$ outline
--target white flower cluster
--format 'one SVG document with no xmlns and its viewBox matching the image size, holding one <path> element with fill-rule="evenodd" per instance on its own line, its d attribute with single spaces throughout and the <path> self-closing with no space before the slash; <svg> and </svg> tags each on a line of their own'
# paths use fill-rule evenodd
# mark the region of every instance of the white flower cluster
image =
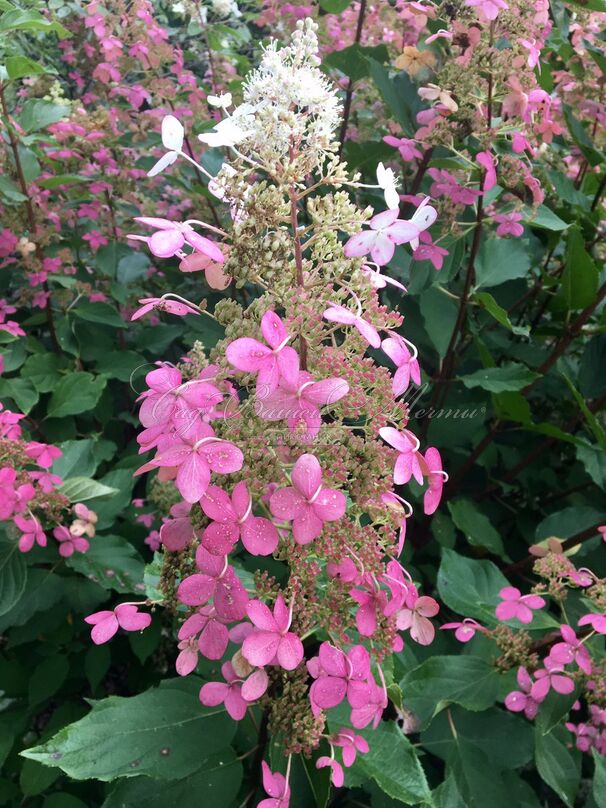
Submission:
<svg viewBox="0 0 606 808">
<path fill-rule="evenodd" d="M 282 161 L 290 155 L 304 153 L 311 165 L 320 165 L 326 153 L 335 151 L 335 133 L 340 121 L 341 105 L 334 88 L 319 69 L 318 44 L 315 23 L 309 18 L 298 23 L 289 45 L 279 50 L 273 41 L 265 51 L 260 66 L 247 77 L 243 89 L 246 136 L 246 151 L 256 153 L 264 163 L 274 164 Z M 238 118 L 238 110 L 233 115 Z"/>
<path fill-rule="evenodd" d="M 211 6 L 214 13 L 221 17 L 226 17 L 231 16 L 240 17 L 241 13 L 235 0 L 211 0 Z"/>
</svg>

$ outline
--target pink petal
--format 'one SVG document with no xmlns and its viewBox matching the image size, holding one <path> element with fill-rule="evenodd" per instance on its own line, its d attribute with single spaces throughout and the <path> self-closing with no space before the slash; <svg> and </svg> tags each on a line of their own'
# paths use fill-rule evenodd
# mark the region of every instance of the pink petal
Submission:
<svg viewBox="0 0 606 808">
<path fill-rule="evenodd" d="M 212 471 L 221 474 L 226 474 L 239 471 L 242 467 L 244 459 L 241 450 L 233 444 L 224 440 L 203 445 L 200 449 Z"/>
<path fill-rule="evenodd" d="M 186 605 L 195 606 L 201 605 L 207 603 L 213 595 L 215 584 L 214 579 L 207 575 L 196 573 L 182 580 L 177 590 L 177 596 L 180 601 Z"/>
<path fill-rule="evenodd" d="M 354 235 L 344 244 L 344 253 L 346 257 L 360 257 L 368 254 L 375 244 L 377 237 L 377 233 L 371 230 L 367 230 Z"/>
<path fill-rule="evenodd" d="M 332 677 L 340 677 L 345 678 L 348 674 L 348 666 L 344 652 L 327 642 L 324 642 L 320 647 L 318 656 L 321 667 L 324 672 Z"/>
<path fill-rule="evenodd" d="M 356 315 L 348 309 L 339 305 L 331 303 L 331 307 L 324 311 L 323 318 L 331 322 L 350 325 L 355 323 L 357 319 Z"/>
<path fill-rule="evenodd" d="M 261 331 L 265 340 L 272 349 L 278 348 L 288 336 L 286 329 L 280 317 L 274 312 L 270 310 L 263 315 L 261 322 Z"/>
<path fill-rule="evenodd" d="M 228 694 L 229 688 L 227 684 L 220 682 L 210 682 L 203 685 L 200 691 L 199 698 L 203 705 L 209 707 L 213 707 L 223 703 Z"/>
<path fill-rule="evenodd" d="M 224 701 L 225 707 L 227 712 L 233 720 L 238 721 L 242 720 L 246 714 L 248 708 L 248 704 L 242 697 L 239 686 L 233 686 L 230 687 Z"/>
<path fill-rule="evenodd" d="M 274 616 L 268 606 L 263 602 L 259 600 L 252 600 L 247 603 L 246 611 L 250 619 L 257 628 L 267 632 L 278 632 L 278 625 Z"/>
<path fill-rule="evenodd" d="M 206 658 L 212 660 L 216 660 L 221 659 L 228 645 L 229 637 L 227 627 L 218 621 L 213 619 L 208 621 L 198 640 L 198 647 L 202 655 Z"/>
<path fill-rule="evenodd" d="M 271 355 L 270 349 L 255 339 L 244 337 L 236 340 L 228 345 L 225 352 L 226 358 L 231 365 L 240 370 L 248 372 L 254 372 L 259 370 Z"/>
<path fill-rule="evenodd" d="M 177 230 L 163 230 L 155 233 L 151 236 L 148 243 L 151 252 L 154 256 L 165 258 L 174 256 L 177 251 L 182 247 L 185 242 L 183 234 Z"/>
<path fill-rule="evenodd" d="M 293 535 L 297 543 L 303 545 L 310 543 L 321 534 L 323 526 L 323 521 L 317 516 L 313 505 L 305 504 L 299 508 L 293 522 Z"/>
<path fill-rule="evenodd" d="M 272 554 L 277 548 L 279 541 L 279 535 L 273 523 L 269 520 L 263 517 L 250 516 L 241 526 L 240 530 L 242 542 L 247 551 L 253 555 L 258 556 L 267 556 Z"/>
<path fill-rule="evenodd" d="M 312 506 L 316 515 L 323 521 L 337 521 L 343 516 L 346 510 L 347 501 L 345 496 L 341 491 L 333 489 L 327 488 L 322 490 L 315 500 Z"/>
<path fill-rule="evenodd" d="M 120 627 L 127 631 L 138 631 L 147 628 L 151 623 L 151 615 L 139 612 L 136 606 L 128 604 L 121 604 L 116 607 L 115 612 Z"/>
<path fill-rule="evenodd" d="M 93 628 L 91 632 L 92 641 L 97 645 L 102 644 L 110 640 L 118 630 L 119 626 L 118 622 L 114 614 L 111 612 L 111 616 L 97 623 Z"/>
<path fill-rule="evenodd" d="M 240 535 L 240 530 L 237 524 L 233 522 L 223 523 L 217 522 L 213 522 L 203 530 L 201 541 L 204 547 L 208 552 L 214 555 L 223 557 L 232 551 Z"/>
<path fill-rule="evenodd" d="M 347 690 L 347 684 L 345 680 L 331 676 L 322 676 L 313 683 L 310 689 L 310 698 L 322 709 L 330 709 L 341 703 L 345 697 Z"/>
<path fill-rule="evenodd" d="M 361 318 L 357 318 L 354 324 L 363 337 L 373 348 L 378 349 L 381 344 L 381 339 L 379 334 L 375 327 Z"/>
<path fill-rule="evenodd" d="M 380 266 L 387 264 L 393 257 L 395 250 L 395 244 L 388 236 L 382 233 L 377 233 L 374 244 L 371 251 L 372 260 L 376 262 Z"/>
<path fill-rule="evenodd" d="M 321 484 L 322 478 L 322 472 L 320 464 L 316 457 L 312 454 L 302 454 L 296 462 L 292 472 L 292 480 L 297 490 L 308 500 L 312 498 L 317 491 Z"/>
<path fill-rule="evenodd" d="M 210 480 L 210 470 L 206 461 L 196 452 L 191 452 L 179 468 L 176 479 L 176 486 L 186 502 L 193 503 L 197 502 L 205 492 Z"/>
<path fill-rule="evenodd" d="M 288 521 L 292 521 L 303 501 L 302 495 L 292 487 L 287 487 L 274 492 L 271 496 L 269 504 L 271 513 L 276 519 Z"/>
<path fill-rule="evenodd" d="M 288 632 L 280 641 L 277 652 L 277 659 L 282 668 L 286 670 L 294 670 L 300 663 L 304 655 L 304 651 L 302 643 L 298 636 L 292 632 Z"/>
<path fill-rule="evenodd" d="M 325 405 L 330 405 L 338 401 L 346 395 L 349 391 L 349 386 L 345 380 L 338 378 L 332 377 L 312 384 L 304 390 L 302 397 L 318 406 Z"/>
<path fill-rule="evenodd" d="M 270 663 L 276 655 L 281 638 L 278 633 L 269 631 L 254 631 L 245 638 L 242 647 L 242 653 L 246 660 L 252 665 L 258 667 L 262 667 Z"/>
<path fill-rule="evenodd" d="M 188 243 L 197 250 L 210 258 L 218 264 L 223 264 L 225 260 L 223 253 L 217 245 L 209 239 L 199 234 L 192 230 L 187 232 L 185 235 Z"/>
<path fill-rule="evenodd" d="M 259 699 L 266 691 L 269 683 L 268 675 L 264 669 L 260 669 L 253 672 L 242 685 L 241 692 L 242 697 L 248 702 L 253 702 Z"/>
<path fill-rule="evenodd" d="M 221 522 L 229 522 L 236 521 L 238 517 L 232 505 L 232 501 L 230 497 L 224 490 L 217 486 L 209 485 L 203 497 L 200 499 L 200 505 L 206 516 L 214 520 Z"/>
</svg>

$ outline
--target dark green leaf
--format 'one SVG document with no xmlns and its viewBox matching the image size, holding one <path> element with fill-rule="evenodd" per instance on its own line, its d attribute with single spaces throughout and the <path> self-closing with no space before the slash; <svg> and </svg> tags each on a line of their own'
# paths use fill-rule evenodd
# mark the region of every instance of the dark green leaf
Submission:
<svg viewBox="0 0 606 808">
<path fill-rule="evenodd" d="M 107 381 L 104 376 L 94 376 L 89 373 L 77 371 L 66 374 L 57 384 L 51 397 L 48 407 L 48 417 L 57 417 L 80 414 L 93 409 L 99 400 Z"/>
<path fill-rule="evenodd" d="M 5 538 L 0 538 L 0 615 L 3 615 L 13 608 L 20 598 L 25 588 L 27 580 L 27 569 L 23 553 L 19 552 L 17 541 L 11 541 Z"/>
</svg>

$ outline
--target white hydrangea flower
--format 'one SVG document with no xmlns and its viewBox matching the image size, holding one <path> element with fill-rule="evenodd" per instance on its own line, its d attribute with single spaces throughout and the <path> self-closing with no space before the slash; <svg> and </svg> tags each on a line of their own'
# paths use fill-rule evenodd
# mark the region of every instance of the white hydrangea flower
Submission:
<svg viewBox="0 0 606 808">
<path fill-rule="evenodd" d="M 399 208 L 400 200 L 397 188 L 397 181 L 394 171 L 390 168 L 386 168 L 381 161 L 377 167 L 376 175 L 379 187 L 383 190 L 385 201 L 389 209 L 395 209 Z"/>
<path fill-rule="evenodd" d="M 218 16 L 223 17 L 231 16 L 240 17 L 241 13 L 235 0 L 211 0 L 212 11 Z"/>
<path fill-rule="evenodd" d="M 148 173 L 149 178 L 155 176 L 174 163 L 178 158 L 182 151 L 184 139 L 184 128 L 178 119 L 175 116 L 169 115 L 163 118 L 161 129 L 162 142 L 167 151 L 156 163 Z"/>
</svg>

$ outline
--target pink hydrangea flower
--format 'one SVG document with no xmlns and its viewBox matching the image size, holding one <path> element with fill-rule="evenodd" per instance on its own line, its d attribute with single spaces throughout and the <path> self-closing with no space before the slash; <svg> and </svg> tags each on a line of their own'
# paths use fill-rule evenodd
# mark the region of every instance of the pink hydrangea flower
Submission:
<svg viewBox="0 0 606 808">
<path fill-rule="evenodd" d="M 131 316 L 131 322 L 139 319 L 151 311 L 164 312 L 178 316 L 183 316 L 191 314 L 199 315 L 200 311 L 192 305 L 180 300 L 171 299 L 168 295 L 160 297 L 142 298 L 138 302 L 142 304 Z"/>
<path fill-rule="evenodd" d="M 366 740 L 361 736 L 356 734 L 351 730 L 347 728 L 341 728 L 335 737 L 331 738 L 331 745 L 342 748 L 342 757 L 344 766 L 348 768 L 354 764 L 358 753 L 363 754 L 367 754 L 369 750 L 369 746 Z"/>
<path fill-rule="evenodd" d="M 303 454 L 296 462 L 291 475 L 293 485 L 275 491 L 270 498 L 270 511 L 278 519 L 293 522 L 293 535 L 296 542 L 303 545 L 308 544 L 320 535 L 325 522 L 337 521 L 344 515 L 346 508 L 346 496 L 340 491 L 322 485 L 322 470 L 316 457 L 311 454 Z"/>
<path fill-rule="evenodd" d="M 149 217 L 135 217 L 135 221 L 155 229 L 156 231 L 152 236 L 146 237 L 135 235 L 127 235 L 128 239 L 143 241 L 147 244 L 152 254 L 158 257 L 165 258 L 171 257 L 179 253 L 185 244 L 207 256 L 216 263 L 223 264 L 226 258 L 219 247 L 209 239 L 197 233 L 190 224 L 177 222 L 161 218 Z"/>
<path fill-rule="evenodd" d="M 481 18 L 489 21 L 493 21 L 497 18 L 499 11 L 508 9 L 508 4 L 503 0 L 465 0 L 465 5 L 471 7 L 475 7 L 477 8 Z"/>
<path fill-rule="evenodd" d="M 34 441 L 27 443 L 25 448 L 26 454 L 31 458 L 35 460 L 38 466 L 45 469 L 50 468 L 53 464 L 54 460 L 62 456 L 61 450 L 54 446 Z"/>
<path fill-rule="evenodd" d="M 341 764 L 333 758 L 328 756 L 320 756 L 317 760 L 315 766 L 317 770 L 328 767 L 331 769 L 331 783 L 337 788 L 341 788 L 344 783 L 344 773 Z"/>
<path fill-rule="evenodd" d="M 410 635 L 413 640 L 421 645 L 430 645 L 435 636 L 435 629 L 429 618 L 435 617 L 438 613 L 440 607 L 436 600 L 428 596 L 419 596 L 415 586 L 409 584 L 404 608 L 398 612 L 396 625 L 399 630 L 410 630 Z"/>
<path fill-rule="evenodd" d="M 353 325 L 358 331 L 367 343 L 376 349 L 380 347 L 381 343 L 380 335 L 374 326 L 362 318 L 361 313 L 361 306 L 358 304 L 359 312 L 355 313 L 343 306 L 329 302 L 329 308 L 324 311 L 323 316 L 327 321 L 349 325 Z"/>
<path fill-rule="evenodd" d="M 390 209 L 374 216 L 369 223 L 370 229 L 354 235 L 345 244 L 344 250 L 346 257 L 356 257 L 370 254 L 373 261 L 382 266 L 388 263 L 393 257 L 396 245 L 410 243 L 413 249 L 417 247 L 420 233 L 432 225 L 437 217 L 437 211 L 428 204 L 429 197 L 421 203 L 410 221 L 398 219 L 398 209 Z"/>
<path fill-rule="evenodd" d="M 30 551 L 36 544 L 41 547 L 47 546 L 47 538 L 38 520 L 33 517 L 29 519 L 16 515 L 13 519 L 15 525 L 22 533 L 18 543 L 19 550 L 24 553 Z"/>
<path fill-rule="evenodd" d="M 424 512 L 427 516 L 433 514 L 437 509 L 441 500 L 444 484 L 448 479 L 448 475 L 443 471 L 441 457 L 439 451 L 435 448 L 431 447 L 426 450 L 423 459 L 427 469 L 426 473 L 428 480 L 428 488 L 424 495 Z"/>
<path fill-rule="evenodd" d="M 270 392 L 257 390 L 255 405 L 256 414 L 263 419 L 269 421 L 286 420 L 290 430 L 297 435 L 302 428 L 307 431 L 301 436 L 304 441 L 309 442 L 318 435 L 322 421 L 321 422 L 320 406 L 335 404 L 349 392 L 349 386 L 345 380 L 333 377 L 317 381 L 307 371 L 299 371 L 294 382 L 282 376 L 277 388 Z"/>
<path fill-rule="evenodd" d="M 240 620 L 246 615 L 248 596 L 239 578 L 225 556 L 211 555 L 201 544 L 196 550 L 196 567 L 201 571 L 188 576 L 181 581 L 177 590 L 178 599 L 187 606 L 201 606 L 207 604 L 212 598 L 214 606 L 219 616 L 227 620 Z"/>
<path fill-rule="evenodd" d="M 120 627 L 126 631 L 142 631 L 151 624 L 151 618 L 149 614 L 139 612 L 136 604 L 125 603 L 116 606 L 114 610 L 104 610 L 91 614 L 85 618 L 85 622 L 93 626 L 91 633 L 92 641 L 98 645 L 109 641 L 117 632 Z"/>
<path fill-rule="evenodd" d="M 86 553 L 89 548 L 89 541 L 82 536 L 73 534 L 66 526 L 60 525 L 53 529 L 53 535 L 59 543 L 59 552 L 61 556 L 66 558 L 72 556 L 74 552 Z"/>
<path fill-rule="evenodd" d="M 448 250 L 434 243 L 430 234 L 423 231 L 420 235 L 420 245 L 413 251 L 413 259 L 416 261 L 429 260 L 437 271 L 442 269 L 445 257 L 449 254 Z"/>
<path fill-rule="evenodd" d="M 274 392 L 282 376 L 291 385 L 297 385 L 299 370 L 299 360 L 296 351 L 287 344 L 291 338 L 279 316 L 272 311 L 267 311 L 261 321 L 261 332 L 268 345 L 251 338 L 245 337 L 237 339 L 226 347 L 226 357 L 232 366 L 239 370 L 249 373 L 257 373 L 257 391 Z"/>
<path fill-rule="evenodd" d="M 181 626 L 178 634 L 180 654 L 178 656 L 176 663 L 177 672 L 181 675 L 186 675 L 194 669 L 197 663 L 198 652 L 208 659 L 214 660 L 221 659 L 228 645 L 229 635 L 225 619 L 219 616 L 214 606 L 206 605 L 187 618 Z M 182 671 L 187 668 L 186 674 Z"/>
<path fill-rule="evenodd" d="M 411 161 L 414 159 L 422 159 L 423 155 L 419 148 L 418 148 L 416 140 L 405 138 L 397 138 L 391 135 L 382 137 L 384 142 L 393 147 L 398 149 L 403 160 L 407 161 Z"/>
<path fill-rule="evenodd" d="M 242 648 L 242 654 L 251 665 L 258 667 L 276 663 L 286 670 L 294 670 L 300 663 L 303 658 L 303 646 L 298 636 L 289 630 L 292 619 L 292 614 L 286 605 L 281 594 L 274 603 L 273 614 L 266 604 L 259 600 L 250 601 L 247 605 L 247 613 L 255 628 L 245 639 Z"/>
<path fill-rule="evenodd" d="M 406 484 L 413 476 L 419 484 L 423 484 L 423 471 L 418 458 L 422 457 L 418 451 L 419 447 L 419 441 L 410 431 L 405 429 L 400 432 L 392 427 L 382 427 L 379 431 L 379 435 L 391 446 L 397 450 L 398 454 L 394 469 L 394 481 L 396 485 Z"/>
<path fill-rule="evenodd" d="M 221 673 L 227 682 L 210 682 L 203 685 L 200 691 L 199 698 L 204 706 L 213 707 L 223 703 L 227 712 L 233 720 L 239 721 L 243 719 L 246 714 L 249 704 L 261 697 L 267 688 L 268 682 L 267 676 L 264 671 L 257 671 L 245 680 L 237 675 L 231 662 L 225 662 L 221 668 Z"/>
<path fill-rule="evenodd" d="M 366 704 L 358 708 L 353 708 L 350 715 L 350 719 L 352 726 L 356 729 L 361 729 L 372 723 L 374 729 L 379 725 L 384 711 L 388 704 L 388 699 L 387 694 L 384 688 L 379 686 L 375 683 L 371 683 L 370 690 L 370 697 Z"/>
<path fill-rule="evenodd" d="M 592 667 L 591 658 L 588 650 L 570 626 L 563 624 L 560 628 L 560 632 L 564 641 L 554 644 L 550 652 L 550 656 L 553 661 L 562 665 L 566 665 L 575 662 L 582 671 L 588 675 L 592 673 Z"/>
<path fill-rule="evenodd" d="M 418 355 L 416 349 L 402 337 L 394 332 L 390 332 L 390 336 L 382 341 L 381 346 L 383 350 L 394 363 L 397 369 L 393 379 L 392 386 L 393 393 L 396 397 L 402 394 L 408 389 L 411 379 L 415 384 L 420 385 L 421 381 L 420 369 L 417 357 Z M 414 350 L 411 352 L 409 348 L 409 344 Z"/>
<path fill-rule="evenodd" d="M 313 714 L 317 716 L 321 711 L 337 706 L 345 697 L 352 708 L 361 708 L 369 701 L 370 689 L 368 682 L 370 676 L 370 658 L 367 650 L 361 645 L 354 646 L 346 653 L 325 641 L 320 647 L 317 657 L 310 659 L 307 664 L 308 670 L 314 681 L 310 689 L 310 700 Z"/>
<path fill-rule="evenodd" d="M 573 692 L 575 685 L 573 680 L 566 675 L 562 666 L 557 663 L 551 658 L 547 657 L 544 661 L 545 668 L 535 671 L 535 681 L 532 686 L 530 692 L 533 699 L 537 702 L 542 702 L 546 697 L 551 689 L 560 694 L 565 695 Z"/>
<path fill-rule="evenodd" d="M 522 595 L 518 588 L 510 586 L 500 589 L 499 596 L 503 601 L 496 606 L 495 614 L 499 621 L 507 621 L 516 618 L 523 624 L 530 624 L 534 616 L 532 610 L 542 609 L 546 604 L 544 599 L 537 595 Z"/>
<path fill-rule="evenodd" d="M 495 160 L 492 154 L 488 149 L 487 151 L 479 152 L 476 156 L 476 160 L 484 170 L 484 176 L 482 186 L 482 191 L 487 192 L 497 185 L 496 165 Z"/>
<path fill-rule="evenodd" d="M 538 712 L 539 703 L 533 698 L 531 694 L 533 683 L 532 679 L 524 667 L 518 667 L 517 680 L 520 690 L 510 692 L 506 697 L 504 702 L 507 709 L 513 712 L 524 712 L 525 716 L 531 720 L 535 718 Z"/>
<path fill-rule="evenodd" d="M 259 803 L 258 808 L 289 808 L 290 800 L 290 790 L 287 779 L 281 773 L 272 773 L 267 763 L 262 760 L 262 769 L 263 787 L 269 798 L 263 800 Z"/>
<path fill-rule="evenodd" d="M 522 236 L 524 232 L 524 227 L 519 223 L 522 219 L 522 213 L 515 211 L 507 213 L 502 213 L 496 214 L 493 218 L 498 225 L 496 232 L 497 236 L 502 237 L 509 235 L 516 237 Z"/>
<path fill-rule="evenodd" d="M 452 622 L 444 624 L 439 628 L 442 630 L 455 630 L 455 635 L 456 639 L 463 643 L 467 643 L 474 637 L 476 632 L 486 630 L 481 625 L 471 618 L 464 618 L 464 620 L 460 622 Z"/>
<path fill-rule="evenodd" d="M 241 481 L 234 487 L 231 497 L 218 486 L 209 486 L 200 502 L 203 512 L 214 521 L 203 530 L 202 543 L 209 552 L 220 555 L 230 553 L 239 537 L 248 552 L 256 556 L 266 556 L 272 554 L 277 547 L 279 540 L 278 532 L 272 522 L 267 518 L 255 516 L 252 512 L 252 499 L 245 482 Z"/>
<path fill-rule="evenodd" d="M 577 624 L 580 626 L 590 625 L 593 629 L 595 631 L 602 634 L 606 634 L 606 614 L 595 613 L 591 613 L 581 617 Z"/>
</svg>

